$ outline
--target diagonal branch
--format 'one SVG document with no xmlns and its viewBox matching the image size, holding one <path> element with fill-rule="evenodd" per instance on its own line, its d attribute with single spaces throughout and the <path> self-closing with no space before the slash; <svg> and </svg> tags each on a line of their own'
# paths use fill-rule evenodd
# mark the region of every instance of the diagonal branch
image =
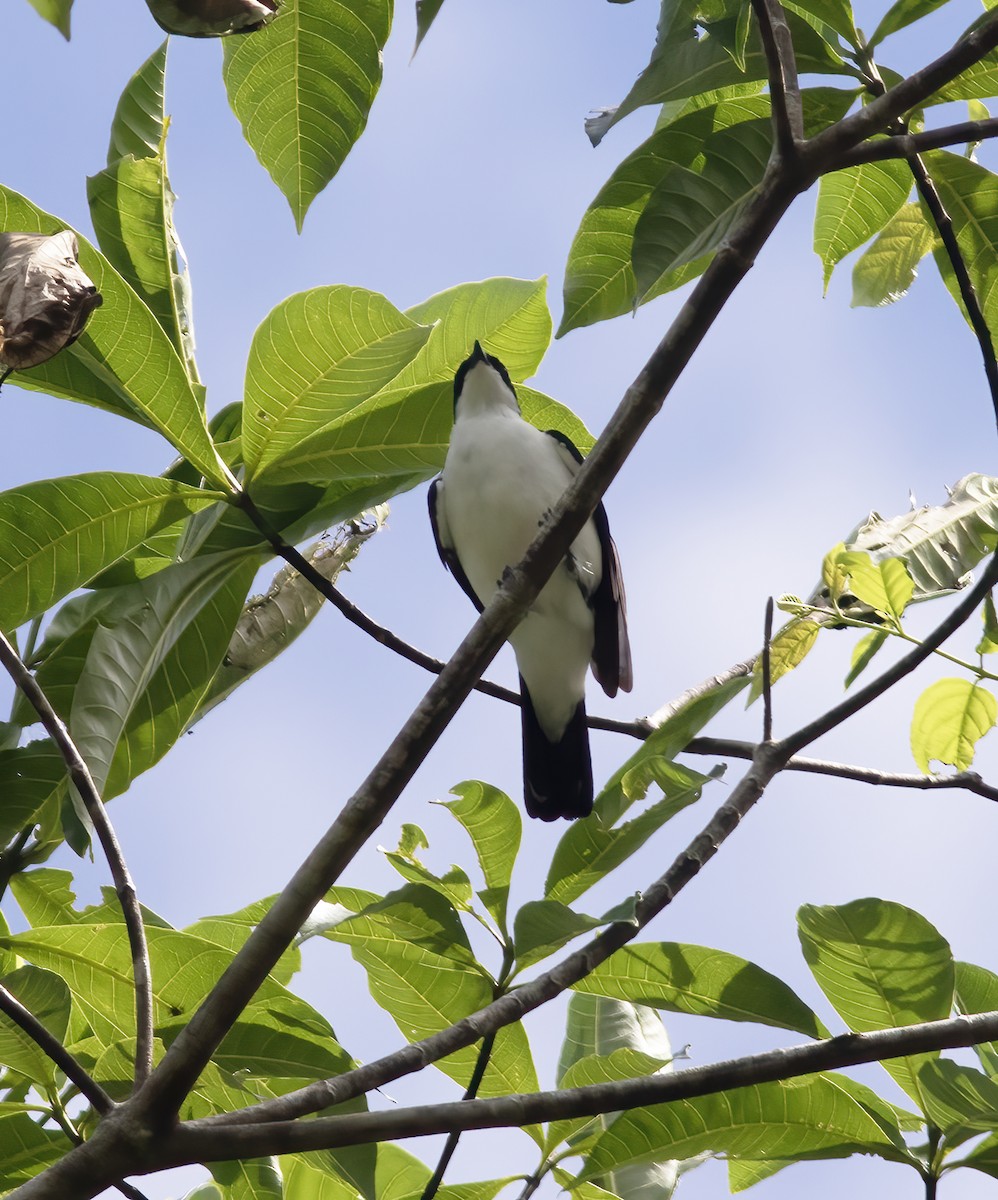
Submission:
<svg viewBox="0 0 998 1200">
<path fill-rule="evenodd" d="M 105 854 L 121 908 L 130 946 L 135 989 L 136 1033 L 135 1087 L 145 1082 L 152 1067 L 153 1011 L 152 979 L 143 919 L 135 888 L 119 843 L 89 769 L 63 723 L 35 679 L 4 635 L 0 632 L 0 663 L 35 710 L 42 724 L 60 752 L 70 777 L 80 796 Z"/>
<path fill-rule="evenodd" d="M 791 161 L 797 158 L 799 147 L 804 138 L 802 101 L 797 73 L 796 60 L 791 33 L 779 0 L 752 0 L 752 6 L 758 23 L 766 60 L 776 146 L 783 157 Z"/>
<path fill-rule="evenodd" d="M 113 1100 L 62 1044 L 6 987 L 0 985 L 0 1011 L 19 1027 L 78 1089 L 100 1115 L 104 1115 L 115 1107 Z"/>
<path fill-rule="evenodd" d="M 858 1034 L 849 1033 L 814 1043 L 778 1049 L 710 1065 L 577 1088 L 329 1117 L 264 1126 L 222 1125 L 203 1119 L 182 1124 L 165 1143 L 159 1165 L 172 1166 L 201 1161 L 316 1150 L 461 1130 L 520 1126 L 547 1121 L 598 1116 L 606 1113 L 715 1094 L 719 1092 L 918 1053 L 969 1046 L 998 1038 L 998 1011 Z"/>
</svg>

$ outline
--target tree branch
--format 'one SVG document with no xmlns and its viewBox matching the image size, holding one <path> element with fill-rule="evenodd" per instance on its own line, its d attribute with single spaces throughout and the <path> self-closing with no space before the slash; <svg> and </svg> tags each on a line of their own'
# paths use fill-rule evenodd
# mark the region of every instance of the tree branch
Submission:
<svg viewBox="0 0 998 1200">
<path fill-rule="evenodd" d="M 947 776 L 933 776 L 914 773 L 895 773 L 861 766 L 799 756 L 795 756 L 786 763 L 785 770 L 831 776 L 869 784 L 918 790 L 963 789 L 993 801 L 998 801 L 998 787 L 987 784 L 976 772 L 966 771 Z M 754 743 L 737 740 L 698 736 L 684 747 L 684 753 L 743 759 L 751 759 L 756 748 Z"/>
<path fill-rule="evenodd" d="M 62 1044 L 6 987 L 0 985 L 0 1010 L 25 1033 L 77 1088 L 99 1114 L 104 1115 L 115 1107 L 113 1100 Z"/>
<path fill-rule="evenodd" d="M 135 888 L 120 846 L 88 767 L 60 718 L 51 705 L 34 677 L 21 660 L 6 637 L 0 632 L 0 663 L 35 710 L 42 724 L 57 747 L 93 825 L 109 866 L 122 912 L 131 951 L 135 995 L 136 1031 L 135 1085 L 140 1087 L 149 1076 L 152 1064 L 153 1008 L 152 979 L 143 919 Z"/>
<path fill-rule="evenodd" d="M 963 122 L 916 133 L 899 133 L 891 137 L 864 142 L 843 153 L 835 166 L 836 170 L 877 162 L 899 159 L 908 159 L 925 152 L 961 144 L 979 142 L 998 137 L 998 118 L 989 118 L 984 120 Z"/>
<path fill-rule="evenodd" d="M 157 1152 L 158 1166 L 175 1166 L 197 1162 L 324 1149 L 472 1129 L 516 1127 L 546 1121 L 592 1117 L 612 1112 L 710 1095 L 734 1089 L 924 1052 L 970 1046 L 998 1038 L 998 1011 L 858 1034 L 851 1033 L 804 1045 L 782 1048 L 715 1064 L 584 1087 L 328 1117 L 258 1126 L 222 1125 L 203 1119 L 182 1124 Z"/>
<path fill-rule="evenodd" d="M 800 145 L 804 141 L 803 110 L 792 38 L 782 7 L 778 0 L 752 0 L 752 6 L 758 23 L 767 65 L 775 143 L 781 155 L 790 162 L 797 158 Z"/>
<path fill-rule="evenodd" d="M 837 161 L 865 139 L 886 130 L 891 123 L 916 107 L 998 46 L 998 13 L 992 12 L 975 28 L 963 36 L 946 52 L 920 70 L 907 77 L 862 108 L 809 140 L 803 148 L 803 155 L 814 174 L 837 168 Z"/>
</svg>

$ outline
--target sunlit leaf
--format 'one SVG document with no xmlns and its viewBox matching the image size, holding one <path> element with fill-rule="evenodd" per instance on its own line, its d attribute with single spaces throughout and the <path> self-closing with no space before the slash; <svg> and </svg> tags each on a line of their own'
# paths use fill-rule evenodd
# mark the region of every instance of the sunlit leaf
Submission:
<svg viewBox="0 0 998 1200">
<path fill-rule="evenodd" d="M 445 802 L 445 806 L 467 831 L 472 840 L 487 887 L 478 894 L 501 930 L 505 931 L 511 873 L 520 845 L 522 822 L 518 808 L 508 796 L 487 784 L 476 781 L 467 781 L 450 789 L 457 800 Z"/>
<path fill-rule="evenodd" d="M 824 284 L 826 291 L 835 266 L 844 257 L 882 231 L 890 219 L 905 205 L 912 188 L 911 172 L 905 161 L 888 161 L 862 165 L 822 176 L 819 187 L 814 228 L 814 249 L 823 262 Z"/>
<path fill-rule="evenodd" d="M 892 303 L 906 294 L 916 277 L 919 264 L 932 247 L 935 236 L 927 223 L 920 206 L 914 203 L 903 205 L 887 222 L 872 243 L 857 261 L 852 275 L 853 291 L 851 305 L 878 307 Z"/>
<path fill-rule="evenodd" d="M 929 773 L 931 762 L 935 761 L 952 766 L 961 771 L 968 769 L 973 764 L 976 744 L 998 721 L 998 703 L 991 692 L 967 679 L 958 676 L 939 680 L 926 689 L 916 701 L 910 732 L 912 753 L 922 772 Z"/>
</svg>

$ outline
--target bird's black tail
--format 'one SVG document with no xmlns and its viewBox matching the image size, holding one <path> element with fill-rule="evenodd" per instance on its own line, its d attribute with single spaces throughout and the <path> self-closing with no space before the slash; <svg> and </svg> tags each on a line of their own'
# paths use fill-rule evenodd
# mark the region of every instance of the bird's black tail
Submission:
<svg viewBox="0 0 998 1200">
<path fill-rule="evenodd" d="M 521 704 L 525 803 L 528 816 L 546 821 L 562 818 L 570 820 L 588 816 L 593 809 L 593 783 L 588 731 L 584 701 L 580 701 L 560 740 L 556 743 L 549 741 L 539 724 L 528 692 L 521 676 Z"/>
</svg>

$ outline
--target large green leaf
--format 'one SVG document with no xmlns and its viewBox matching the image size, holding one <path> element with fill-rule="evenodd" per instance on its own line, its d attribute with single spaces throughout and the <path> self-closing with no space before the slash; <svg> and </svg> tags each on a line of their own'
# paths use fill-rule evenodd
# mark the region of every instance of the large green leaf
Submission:
<svg viewBox="0 0 998 1200">
<path fill-rule="evenodd" d="M 936 151 L 926 157 L 928 169 L 944 206 L 951 219 L 961 254 L 965 262 L 979 303 L 992 334 L 993 344 L 998 347 L 995 331 L 998 327 L 998 177 L 971 159 L 944 151 Z M 938 244 L 933 253 L 947 286 L 963 310 L 955 277 L 945 250 Z"/>
<path fill-rule="evenodd" d="M 79 263 L 103 296 L 103 304 L 78 340 L 44 364 L 13 375 L 10 382 L 101 407 L 156 429 L 211 482 L 226 485 L 228 472 L 216 454 L 207 429 L 204 413 L 178 352 L 152 313 L 111 264 L 80 236 Z M 67 228 L 66 224 L 13 191 L 0 186 L 0 230 L 51 234 L 54 229 Z"/>
<path fill-rule="evenodd" d="M 919 264 L 932 247 L 935 238 L 919 204 L 904 204 L 888 221 L 870 246 L 857 261 L 853 270 L 852 281 L 853 285 L 852 306 L 882 306 L 892 303 L 906 294 L 914 281 Z"/>
<path fill-rule="evenodd" d="M 42 739 L 21 747 L 0 751 L 0 844 L 5 845 L 24 828 L 33 823 L 44 806 L 63 785 L 67 777 L 65 764 L 61 754 L 49 739 Z"/>
<path fill-rule="evenodd" d="M 57 1041 L 64 1042 L 71 1017 L 71 996 L 68 986 L 59 975 L 27 964 L 4 976 L 0 982 L 46 1029 Z M 35 1083 L 52 1086 L 57 1081 L 55 1064 L 24 1031 L 6 1016 L 0 1014 L 0 1063 Z"/>
<path fill-rule="evenodd" d="M 445 802 L 445 806 L 467 831 L 472 840 L 487 887 L 478 894 L 501 930 L 506 933 L 507 911 L 512 870 L 520 845 L 522 822 L 518 808 L 505 794 L 487 784 L 476 781 L 467 781 L 450 789 L 457 800 Z"/>
<path fill-rule="evenodd" d="M 333 178 L 365 126 L 382 74 L 381 54 L 391 26 L 392 0 L 284 0 L 276 20 L 250 37 L 225 39 L 223 76 L 229 99 L 249 144 L 288 201 L 299 231 L 311 202 Z"/>
<path fill-rule="evenodd" d="M 709 1151 L 753 1158 L 839 1157 L 851 1153 L 873 1153 L 893 1161 L 910 1161 L 906 1150 L 885 1133 L 879 1120 L 831 1076 L 824 1075 L 740 1088 L 709 1096 L 624 1112 L 599 1139 L 589 1155 L 580 1177 L 589 1180 L 627 1163 L 648 1161 L 667 1156 L 686 1158 Z"/>
<path fill-rule="evenodd" d="M 120 741 L 138 703 L 183 632 L 232 575 L 232 570 L 245 566 L 241 556 L 234 560 L 232 554 L 199 558 L 173 566 L 128 589 L 127 603 L 106 610 L 92 637 L 83 669 L 74 690 L 68 728 L 91 771 L 97 789 L 102 792 Z M 168 696 L 173 684 L 186 678 L 186 664 L 175 660 L 170 680 L 160 679 L 157 700 L 161 702 L 164 686 Z M 244 592 L 249 578 L 244 570 L 239 571 L 239 590 Z M 206 687 L 205 671 L 200 670 L 200 687 Z M 217 646 L 218 654 L 216 665 L 225 649 Z"/>
<path fill-rule="evenodd" d="M 663 6 L 656 43 L 650 61 L 608 123 L 608 127 L 643 105 L 681 99 L 706 91 L 752 80 L 765 80 L 768 76 L 768 67 L 757 29 L 752 26 L 742 68 L 729 49 L 736 44 L 738 20 L 734 8 L 691 0 L 679 0 Z M 823 74 L 852 73 L 830 41 L 794 12 L 788 10 L 787 17 L 794 43 L 798 69 L 802 72 L 815 72 Z"/>
<path fill-rule="evenodd" d="M 387 386 L 420 351 L 430 334 L 430 327 L 413 322 L 377 293 L 345 286 L 331 286 L 296 294 L 270 312 L 255 334 L 248 361 L 242 434 L 243 455 L 249 478 L 275 465 L 279 473 L 282 458 L 305 456 L 304 443 L 310 456 L 320 456 L 327 442 L 335 443 L 337 426 L 345 420 L 358 420 L 359 410 L 378 406 L 371 398 Z"/>
<path fill-rule="evenodd" d="M 871 898 L 839 906 L 803 906 L 797 916 L 803 953 L 820 987 L 849 1028 L 856 1033 L 882 1028 L 899 1028 L 915 1023 L 944 1019 L 951 1014 L 954 989 L 954 967 L 949 945 L 923 916 L 899 904 Z M 926 1111 L 918 1074 L 922 1064 L 939 1056 L 937 1052 L 887 1060 L 882 1064 L 900 1086 Z"/>
<path fill-rule="evenodd" d="M 285 1200 L 399 1200 L 413 1195 L 420 1196 L 430 1176 L 429 1168 L 399 1145 L 383 1143 L 356 1146 L 330 1151 L 312 1152 L 282 1157 L 280 1161 L 285 1184 Z M 450 1189 L 443 1187 L 438 1195 L 445 1193 Z"/>
<path fill-rule="evenodd" d="M 548 899 L 528 902 L 517 911 L 514 924 L 514 939 L 517 973 L 545 959 L 574 939 L 604 925 L 623 920 L 633 920 L 634 899 L 598 919 L 575 911 L 558 901 Z"/>
<path fill-rule="evenodd" d="M 197 383 L 190 297 L 190 283 L 173 219 L 174 197 L 167 174 L 165 144 L 168 123 L 164 108 L 164 92 L 167 42 L 162 45 L 139 69 L 123 91 L 112 125 L 107 168 L 88 179 L 88 197 L 92 219 L 101 250 L 147 305 L 183 359 L 192 383 Z"/>
<path fill-rule="evenodd" d="M 964 1014 L 974 1014 L 998 1010 L 998 975 L 982 967 L 958 961 L 955 965 L 956 977 L 955 997 L 957 1010 Z M 998 1042 L 980 1043 L 973 1048 L 985 1070 L 993 1077 L 998 1076 Z"/>
<path fill-rule="evenodd" d="M 938 680 L 921 694 L 915 704 L 910 733 L 912 752 L 918 767 L 925 773 L 930 773 L 930 763 L 934 761 L 955 767 L 959 771 L 967 770 L 973 764 L 976 744 L 998 721 L 998 703 L 990 691 L 966 678 L 951 677 Z"/>
<path fill-rule="evenodd" d="M 867 164 L 824 175 L 820 180 L 814 226 L 814 249 L 823 262 L 824 285 L 826 292 L 834 268 L 841 259 L 882 231 L 908 199 L 912 186 L 910 169 L 903 160 Z"/>
<path fill-rule="evenodd" d="M 221 1192 L 222 1200 L 284 1200 L 285 1193 L 281 1173 L 276 1158 L 261 1158 L 210 1164 L 211 1176 Z"/>
<path fill-rule="evenodd" d="M 188 513 L 220 500 L 219 494 L 154 477 L 101 472 L 31 483 L 0 494 L 0 627 L 11 629 L 47 610 L 59 599 L 84 584 L 143 542 L 146 537 Z"/>
<path fill-rule="evenodd" d="M 69 1151 L 70 1144 L 65 1134 L 45 1128 L 38 1124 L 36 1114 L 12 1112 L 0 1108 L 0 1189 L 7 1191 L 40 1173 L 43 1168 L 59 1160 Z"/>
<path fill-rule="evenodd" d="M 926 1104 L 926 1114 L 931 1124 L 942 1131 L 951 1146 L 982 1132 L 992 1132 L 998 1122 L 998 1082 L 972 1067 L 939 1058 L 922 1065 L 919 1074 L 919 1081 Z"/>
<path fill-rule="evenodd" d="M 659 826 L 698 798 L 706 777 L 671 762 L 706 723 L 749 684 L 747 674 L 727 680 L 683 705 L 656 728 L 631 758 L 618 769 L 596 799 L 593 819 L 573 823 L 559 841 L 545 882 L 545 897 L 569 904 L 638 849 Z M 635 800 L 644 797 L 653 782 L 661 787 L 666 796 L 629 823 L 615 825 Z"/>
<path fill-rule="evenodd" d="M 393 1017 L 408 1040 L 415 1041 L 445 1028 L 490 1003 L 494 996 L 494 983 L 476 960 L 454 908 L 438 891 L 419 884 L 410 884 L 324 932 L 327 938 L 348 943 L 355 958 L 366 968 L 372 997 Z M 526 1036 L 520 1023 L 500 1029 L 478 1094 L 484 1097 L 537 1089 L 537 1081 Z M 435 1064 L 463 1086 L 467 1084 L 478 1056 L 478 1048 L 470 1045 Z"/>
<path fill-rule="evenodd" d="M 624 1000 L 666 1010 L 738 1021 L 752 1022 L 795 1031 L 816 1038 L 829 1036 L 821 1021 L 788 985 L 753 963 L 727 952 L 694 945 L 664 942 L 631 944 L 621 949 L 574 986 L 577 991 Z"/>
<path fill-rule="evenodd" d="M 769 119 L 758 119 L 715 133 L 703 147 L 704 160 L 700 171 L 677 165 L 667 172 L 653 191 L 635 225 L 632 258 L 638 300 L 642 301 L 669 289 L 674 273 L 712 253 L 722 242 L 759 189 L 771 151 L 772 129 Z"/>
</svg>

